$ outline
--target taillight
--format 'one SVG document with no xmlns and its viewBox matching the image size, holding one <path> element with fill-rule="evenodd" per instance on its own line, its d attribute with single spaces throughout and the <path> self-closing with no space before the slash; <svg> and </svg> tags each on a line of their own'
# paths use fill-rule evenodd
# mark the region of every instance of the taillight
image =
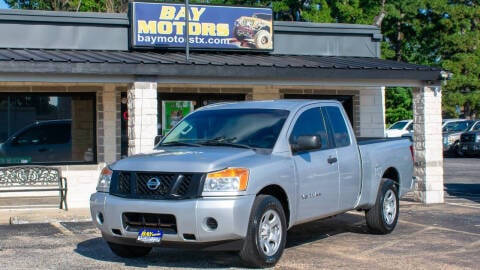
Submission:
<svg viewBox="0 0 480 270">
<path fill-rule="evenodd" d="M 410 149 L 412 158 L 412 161 L 414 161 L 414 149 L 413 145 L 414 144 L 410 145 Z"/>
</svg>

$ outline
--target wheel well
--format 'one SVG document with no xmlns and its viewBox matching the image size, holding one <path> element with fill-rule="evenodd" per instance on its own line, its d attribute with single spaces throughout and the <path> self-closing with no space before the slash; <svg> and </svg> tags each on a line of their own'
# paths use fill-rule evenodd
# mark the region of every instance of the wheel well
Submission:
<svg viewBox="0 0 480 270">
<path fill-rule="evenodd" d="M 280 186 L 276 185 L 265 186 L 259 193 L 258 191 L 257 195 L 263 194 L 264 195 L 269 195 L 273 196 L 279 200 L 282 205 L 286 218 L 287 228 L 289 225 L 290 213 L 289 209 L 288 198 L 285 192 Z"/>
<path fill-rule="evenodd" d="M 391 167 L 386 170 L 383 175 L 382 178 L 387 178 L 393 180 L 396 184 L 398 188 L 399 185 L 399 180 L 400 182 L 398 171 L 394 168 Z"/>
</svg>

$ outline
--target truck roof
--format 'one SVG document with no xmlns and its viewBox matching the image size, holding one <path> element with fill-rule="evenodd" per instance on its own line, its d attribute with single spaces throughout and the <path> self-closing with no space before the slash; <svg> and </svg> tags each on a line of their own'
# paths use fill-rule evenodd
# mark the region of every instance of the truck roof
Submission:
<svg viewBox="0 0 480 270">
<path fill-rule="evenodd" d="M 230 102 L 226 102 L 218 103 L 206 106 L 199 109 L 200 110 L 205 110 L 228 109 L 243 109 L 247 108 L 252 109 L 281 109 L 285 110 L 294 111 L 298 109 L 307 105 L 319 103 L 319 102 L 326 103 L 332 103 L 339 104 L 339 102 L 334 100 L 318 100 L 296 99 L 281 99 L 277 100 L 272 100 L 250 101 Z"/>
</svg>

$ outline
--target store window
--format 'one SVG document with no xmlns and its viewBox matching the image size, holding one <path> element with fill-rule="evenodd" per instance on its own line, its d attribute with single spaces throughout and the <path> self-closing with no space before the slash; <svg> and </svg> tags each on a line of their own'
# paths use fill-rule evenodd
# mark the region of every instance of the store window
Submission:
<svg viewBox="0 0 480 270">
<path fill-rule="evenodd" d="M 59 164 L 82 163 L 96 163 L 95 130 L 95 93 L 65 94 L 49 94 L 0 94 L 0 166 L 24 164 Z"/>
</svg>

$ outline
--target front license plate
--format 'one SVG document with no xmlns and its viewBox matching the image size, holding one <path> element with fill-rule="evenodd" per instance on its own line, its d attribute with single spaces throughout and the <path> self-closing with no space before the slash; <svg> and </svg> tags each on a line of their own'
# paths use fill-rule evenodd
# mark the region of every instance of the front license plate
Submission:
<svg viewBox="0 0 480 270">
<path fill-rule="evenodd" d="M 137 239 L 137 241 L 145 243 L 160 243 L 161 239 L 162 239 L 163 233 L 161 230 L 149 229 L 141 229 L 138 234 Z"/>
<path fill-rule="evenodd" d="M 463 150 L 467 150 L 469 148 L 467 146 L 463 146 L 462 149 Z"/>
</svg>

